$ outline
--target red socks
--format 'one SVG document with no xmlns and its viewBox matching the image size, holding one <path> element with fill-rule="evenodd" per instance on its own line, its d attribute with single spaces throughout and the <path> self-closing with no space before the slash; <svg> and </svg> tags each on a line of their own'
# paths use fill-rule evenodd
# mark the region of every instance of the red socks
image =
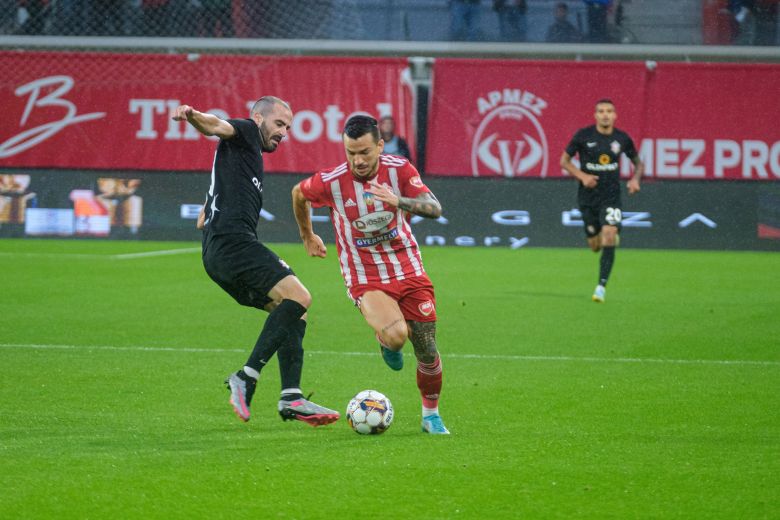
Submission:
<svg viewBox="0 0 780 520">
<path fill-rule="evenodd" d="M 416 377 L 417 381 L 417 385 L 420 391 L 424 408 L 432 409 L 436 409 L 438 406 L 439 395 L 442 387 L 442 366 L 438 354 L 433 363 L 428 364 L 418 361 Z"/>
</svg>

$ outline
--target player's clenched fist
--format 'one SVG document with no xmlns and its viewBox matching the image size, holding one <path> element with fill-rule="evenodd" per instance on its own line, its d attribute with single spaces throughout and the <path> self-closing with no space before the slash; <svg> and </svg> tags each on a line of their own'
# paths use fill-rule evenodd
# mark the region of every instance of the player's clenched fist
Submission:
<svg viewBox="0 0 780 520">
<path fill-rule="evenodd" d="M 176 121 L 180 121 L 187 120 L 189 116 L 191 116 L 193 112 L 193 107 L 186 105 L 180 105 L 173 111 L 172 115 L 172 119 Z"/>
</svg>

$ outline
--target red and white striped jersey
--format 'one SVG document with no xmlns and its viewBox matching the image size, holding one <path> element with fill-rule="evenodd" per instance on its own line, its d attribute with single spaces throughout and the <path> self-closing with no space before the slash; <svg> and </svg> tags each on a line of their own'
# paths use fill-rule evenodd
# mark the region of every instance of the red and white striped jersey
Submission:
<svg viewBox="0 0 780 520">
<path fill-rule="evenodd" d="M 345 162 L 336 168 L 319 172 L 301 183 L 302 195 L 316 207 L 329 207 L 335 234 L 341 271 L 348 288 L 364 284 L 389 283 L 425 274 L 418 245 L 410 226 L 411 215 L 405 211 L 382 203 L 365 190 L 369 189 L 368 179 L 362 180 L 352 174 L 349 164 Z M 403 158 L 390 155 L 380 155 L 378 174 L 373 177 L 378 183 L 388 185 L 397 196 L 413 198 L 430 191 L 424 184 L 416 168 Z"/>
</svg>

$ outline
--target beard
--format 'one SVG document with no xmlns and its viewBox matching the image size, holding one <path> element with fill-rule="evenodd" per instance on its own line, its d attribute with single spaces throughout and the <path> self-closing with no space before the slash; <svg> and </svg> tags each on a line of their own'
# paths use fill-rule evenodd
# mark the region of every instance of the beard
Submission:
<svg viewBox="0 0 780 520">
<path fill-rule="evenodd" d="M 259 127 L 259 131 L 261 142 L 261 149 L 265 152 L 273 152 L 277 149 L 279 142 L 275 140 L 270 137 L 270 132 L 264 120 Z"/>
</svg>

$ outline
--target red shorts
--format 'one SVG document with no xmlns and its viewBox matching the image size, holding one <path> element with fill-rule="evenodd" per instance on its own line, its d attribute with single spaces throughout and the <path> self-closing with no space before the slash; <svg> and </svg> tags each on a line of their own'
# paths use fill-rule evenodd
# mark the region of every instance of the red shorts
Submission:
<svg viewBox="0 0 780 520">
<path fill-rule="evenodd" d="M 434 288 L 427 274 L 402 280 L 394 280 L 387 284 L 379 282 L 362 285 L 356 285 L 348 289 L 349 296 L 354 301 L 356 306 L 360 307 L 360 299 L 366 292 L 375 290 L 382 291 L 397 302 L 405 319 L 410 321 L 425 322 L 431 322 L 436 321 L 436 314 Z"/>
</svg>

